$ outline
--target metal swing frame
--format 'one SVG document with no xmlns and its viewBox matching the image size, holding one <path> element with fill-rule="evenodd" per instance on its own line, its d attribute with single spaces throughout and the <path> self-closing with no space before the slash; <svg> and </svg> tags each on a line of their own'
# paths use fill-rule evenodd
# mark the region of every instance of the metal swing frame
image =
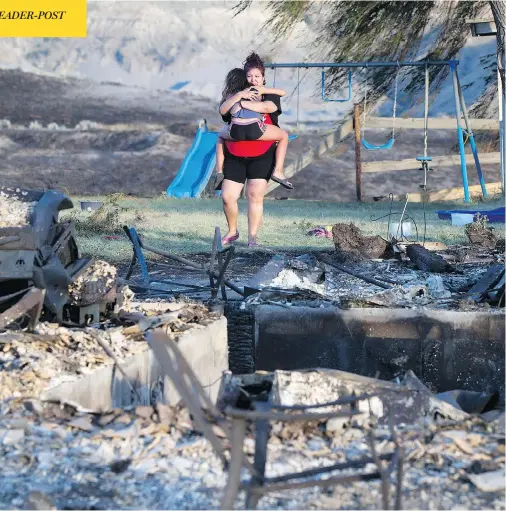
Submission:
<svg viewBox="0 0 506 511">
<path fill-rule="evenodd" d="M 470 202 L 470 197 L 467 172 L 467 167 L 464 144 L 464 135 L 468 138 L 472 152 L 482 192 L 484 198 L 488 197 L 487 191 L 474 137 L 470 123 L 468 113 L 458 75 L 457 69 L 459 62 L 458 60 L 427 60 L 423 61 L 413 61 L 391 62 L 372 61 L 368 62 L 363 61 L 355 62 L 317 62 L 313 63 L 309 62 L 293 63 L 270 63 L 265 66 L 268 68 L 274 69 L 281 68 L 319 68 L 323 70 L 327 68 L 347 68 L 351 69 L 355 68 L 372 67 L 376 68 L 383 67 L 409 67 L 432 66 L 448 66 L 452 77 L 455 103 L 457 136 L 460 156 L 460 161 L 464 195 L 465 202 Z"/>
</svg>

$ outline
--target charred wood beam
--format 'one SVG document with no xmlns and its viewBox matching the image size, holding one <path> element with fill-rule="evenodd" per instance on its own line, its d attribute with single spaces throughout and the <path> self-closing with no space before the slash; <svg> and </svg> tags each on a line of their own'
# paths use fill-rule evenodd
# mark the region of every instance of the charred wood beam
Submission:
<svg viewBox="0 0 506 511">
<path fill-rule="evenodd" d="M 406 246 L 406 253 L 409 258 L 417 267 L 419 269 L 423 271 L 434 272 L 443 272 L 448 271 L 449 265 L 445 259 L 439 255 L 431 252 L 419 244 L 414 244 Z"/>
<path fill-rule="evenodd" d="M 325 264 L 344 272 L 371 284 L 373 284 L 384 289 L 391 289 L 392 286 L 373 278 L 363 275 L 359 273 L 334 262 L 329 262 L 326 258 L 320 257 L 319 260 Z"/>
</svg>

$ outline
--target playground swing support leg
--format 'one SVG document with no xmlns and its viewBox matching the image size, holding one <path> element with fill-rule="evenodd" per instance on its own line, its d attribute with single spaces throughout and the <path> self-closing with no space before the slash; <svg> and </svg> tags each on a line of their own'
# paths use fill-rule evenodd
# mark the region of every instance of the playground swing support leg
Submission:
<svg viewBox="0 0 506 511">
<path fill-rule="evenodd" d="M 464 136 L 464 130 L 461 124 L 461 112 L 463 115 L 466 127 L 465 131 L 469 139 L 478 175 L 483 197 L 487 198 L 488 196 L 474 137 L 470 124 L 468 114 L 458 76 L 456 65 L 452 62 L 450 65 L 450 71 L 452 75 L 456 109 L 457 133 L 461 165 L 461 169 L 464 192 L 464 198 L 465 202 L 470 202 L 468 179 L 467 172 L 467 166 L 465 157 Z"/>
</svg>

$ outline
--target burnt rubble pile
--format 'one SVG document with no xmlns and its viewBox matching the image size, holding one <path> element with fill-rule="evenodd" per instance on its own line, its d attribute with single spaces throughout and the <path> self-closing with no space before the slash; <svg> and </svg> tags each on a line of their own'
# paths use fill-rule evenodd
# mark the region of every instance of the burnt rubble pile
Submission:
<svg viewBox="0 0 506 511">
<path fill-rule="evenodd" d="M 210 313 L 206 307 L 200 304 L 178 303 L 154 303 L 128 302 L 128 307 L 119 309 L 97 328 L 92 326 L 67 328 L 56 323 L 40 322 L 31 332 L 8 330 L 0 334 L 0 400 L 13 398 L 38 397 L 46 390 L 65 382 L 78 380 L 98 369 L 116 364 L 137 354 L 146 352 L 149 348 L 145 340 L 145 332 L 159 327 L 170 338 L 175 338 L 189 329 L 202 328 L 218 317 L 217 313 Z"/>
<path fill-rule="evenodd" d="M 116 280 L 115 269 L 107 263 L 79 257 L 73 222 L 59 222 L 59 212 L 74 207 L 69 198 L 59 192 L 26 190 L 1 187 L 0 192 L 0 290 L 0 328 L 17 328 L 34 327 L 40 316 L 46 321 L 68 322 L 76 324 L 99 323 L 101 314 L 116 300 Z"/>
<path fill-rule="evenodd" d="M 354 224 L 335 224 L 332 229 L 336 251 L 331 253 L 307 254 L 296 257 L 277 255 L 247 283 L 251 290 L 247 302 L 251 304 L 266 303 L 285 305 L 299 304 L 316 306 L 335 305 L 343 307 L 390 307 L 413 308 L 425 307 L 436 309 L 465 310 L 484 309 L 492 310 L 496 307 L 504 307 L 504 248 L 504 241 L 496 238 L 492 247 L 474 243 L 468 246 L 446 246 L 441 243 L 427 243 L 425 247 L 420 244 L 393 241 L 388 243 L 379 236 L 371 237 L 363 236 Z M 475 237 L 478 228 L 474 228 Z"/>
<path fill-rule="evenodd" d="M 195 428 L 188 410 L 182 406 L 138 406 L 129 410 L 112 409 L 102 413 L 85 413 L 68 404 L 42 403 L 31 398 L 0 403 L 0 443 L 3 454 L 0 478 L 11 483 L 0 485 L 0 499 L 6 506 L 27 508 L 42 503 L 48 508 L 174 508 L 218 508 L 227 478 L 226 471 L 202 432 Z M 472 416 L 442 401 L 428 396 L 410 376 L 400 386 L 337 371 L 315 371 L 295 372 L 277 371 L 258 375 L 225 376 L 219 401 L 221 407 L 239 401 L 243 408 L 256 401 L 292 406 L 324 402 L 351 392 L 361 393 L 364 387 L 387 392 L 382 399 L 375 401 L 352 420 L 333 419 L 304 422 L 271 421 L 266 472 L 270 479 L 305 470 L 320 470 L 324 467 L 370 455 L 370 442 L 374 442 L 376 456 L 383 456 L 395 447 L 388 428 L 381 424 L 369 425 L 374 413 L 381 417 L 389 407 L 394 408 L 405 423 L 396 425 L 398 438 L 402 445 L 405 468 L 401 483 L 403 509 L 502 509 L 504 505 L 504 414 L 493 412 Z M 263 509 L 295 508 L 302 509 L 367 509 L 381 507 L 382 484 L 378 481 L 363 481 L 340 485 L 330 485 L 324 490 L 313 488 L 280 491 L 262 498 L 258 506 Z M 243 446 L 246 457 L 252 462 L 255 454 L 255 428 L 249 424 Z M 369 465 L 345 469 L 342 475 L 349 476 L 373 468 Z M 422 408 L 411 405 L 406 390 L 425 400 Z M 223 435 L 216 423 L 210 422 L 214 432 Z M 245 507 L 241 496 L 238 507 Z M 226 444 L 227 436 L 218 436 Z"/>
<path fill-rule="evenodd" d="M 504 413 L 498 392 L 458 390 L 435 394 L 409 370 L 385 377 L 387 381 L 336 370 L 254 371 L 261 344 L 252 342 L 259 328 L 253 313 L 256 303 L 286 308 L 301 305 L 344 308 L 382 307 L 501 311 L 504 301 L 504 248 L 473 231 L 469 238 L 489 240 L 466 247 L 423 246 L 363 236 L 354 225 L 336 224 L 333 229 L 335 252 L 296 256 L 276 255 L 241 288 L 224 277 L 234 249 L 218 258 L 218 230 L 209 266 L 192 264 L 211 284 L 184 283 L 194 293 L 211 295 L 211 307 L 184 297 L 184 284 L 171 289 L 136 283 L 147 298 L 142 302 L 118 276 L 116 268 L 106 262 L 79 258 L 71 222 L 58 222 L 58 211 L 72 205 L 68 199 L 54 192 L 39 193 L 6 189 L 0 192 L 0 281 L 7 290 L 0 299 L 0 448 L 2 452 L 0 502 L 4 508 L 100 508 L 219 508 L 227 478 L 234 475 L 218 454 L 215 439 L 232 463 L 238 414 L 246 414 L 241 450 L 247 458 L 242 467 L 265 465 L 262 482 L 274 485 L 274 495 L 261 496 L 262 509 L 296 508 L 341 509 L 379 508 L 391 486 L 399 490 L 395 507 L 405 509 L 504 508 Z M 318 475 L 320 487 L 292 488 L 289 475 L 307 471 Z M 229 330 L 235 328 L 237 339 L 227 334 L 218 296 L 226 300 L 225 285 L 244 300 L 227 301 Z M 350 484 L 326 484 L 327 468 L 339 464 L 339 476 L 355 478 Z M 318 420 L 302 419 L 310 407 L 317 409 Z M 198 385 L 187 376 L 190 367 L 207 398 L 198 395 Z M 232 365 L 232 343 L 241 364 Z M 368 399 L 350 406 L 349 402 L 366 394 Z M 240 505 L 248 508 L 248 500 L 235 494 Z M 275 413 L 275 419 L 266 421 L 264 413 Z M 370 477 L 376 467 L 380 477 Z M 403 351 L 397 357 L 402 365 Z"/>
</svg>

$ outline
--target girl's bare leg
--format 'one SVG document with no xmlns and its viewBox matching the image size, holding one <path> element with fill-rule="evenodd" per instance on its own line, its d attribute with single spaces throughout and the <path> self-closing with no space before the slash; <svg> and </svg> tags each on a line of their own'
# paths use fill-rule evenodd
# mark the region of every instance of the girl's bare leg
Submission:
<svg viewBox="0 0 506 511">
<path fill-rule="evenodd" d="M 228 126 L 224 126 L 220 131 L 218 135 L 218 137 L 224 140 L 234 140 L 230 135 Z"/>
<path fill-rule="evenodd" d="M 258 140 L 274 140 L 278 141 L 275 158 L 275 167 L 273 173 L 273 175 L 280 179 L 285 179 L 283 170 L 288 144 L 288 133 L 276 126 L 268 125 L 266 130 Z"/>
</svg>

